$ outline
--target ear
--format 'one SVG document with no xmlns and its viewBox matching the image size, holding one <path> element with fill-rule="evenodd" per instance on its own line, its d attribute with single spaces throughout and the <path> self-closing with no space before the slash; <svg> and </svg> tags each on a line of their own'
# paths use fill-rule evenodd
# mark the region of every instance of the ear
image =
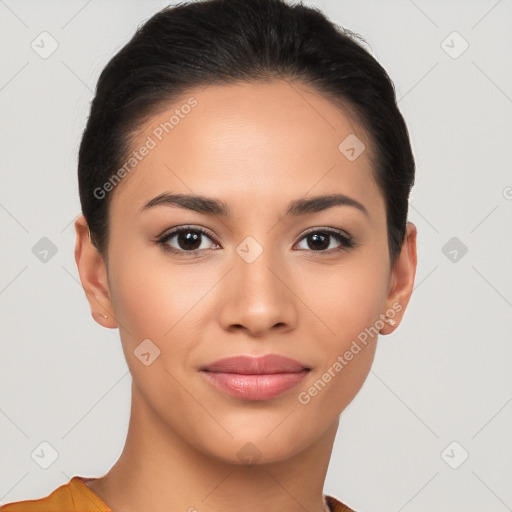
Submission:
<svg viewBox="0 0 512 512">
<path fill-rule="evenodd" d="M 405 239 L 402 246 L 401 251 L 394 264 L 391 275 L 388 294 L 385 305 L 387 310 L 383 314 L 387 313 L 389 318 L 393 318 L 395 325 L 386 324 L 381 330 L 381 334 L 389 334 L 395 330 L 401 322 L 412 293 L 417 264 L 416 240 L 417 232 L 416 226 L 411 222 L 407 222 Z"/>
<path fill-rule="evenodd" d="M 114 316 L 107 276 L 107 269 L 103 258 L 94 245 L 90 237 L 88 225 L 85 217 L 81 214 L 75 221 L 76 242 L 75 247 L 75 258 L 81 282 L 91 309 L 91 315 L 96 322 L 104 327 L 113 328 L 117 328 L 117 323 Z"/>
</svg>

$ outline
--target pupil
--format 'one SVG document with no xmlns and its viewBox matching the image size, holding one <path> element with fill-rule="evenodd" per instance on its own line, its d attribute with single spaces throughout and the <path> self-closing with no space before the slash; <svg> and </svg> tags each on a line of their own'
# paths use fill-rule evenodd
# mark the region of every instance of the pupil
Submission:
<svg viewBox="0 0 512 512">
<path fill-rule="evenodd" d="M 190 231 L 185 234 L 181 233 L 178 236 L 179 244 L 182 249 L 189 250 L 193 250 L 197 249 L 200 245 L 200 238 L 201 234 L 196 231 Z"/>
<path fill-rule="evenodd" d="M 324 249 L 328 248 L 329 244 L 329 235 L 323 234 L 312 234 L 314 235 L 310 235 L 310 238 L 316 241 L 320 239 L 324 242 L 319 246 L 317 245 L 313 247 L 310 246 L 310 248 L 323 249 Z"/>
</svg>

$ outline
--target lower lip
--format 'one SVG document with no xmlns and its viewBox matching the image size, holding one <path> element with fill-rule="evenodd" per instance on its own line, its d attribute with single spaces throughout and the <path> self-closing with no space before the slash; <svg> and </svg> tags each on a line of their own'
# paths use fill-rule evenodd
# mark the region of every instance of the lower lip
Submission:
<svg viewBox="0 0 512 512">
<path fill-rule="evenodd" d="M 267 400 L 281 395 L 299 384 L 309 372 L 305 370 L 300 372 L 271 374 L 251 375 L 240 374 L 202 371 L 210 383 L 218 389 L 232 396 L 246 400 L 256 401 L 257 400 Z"/>
</svg>

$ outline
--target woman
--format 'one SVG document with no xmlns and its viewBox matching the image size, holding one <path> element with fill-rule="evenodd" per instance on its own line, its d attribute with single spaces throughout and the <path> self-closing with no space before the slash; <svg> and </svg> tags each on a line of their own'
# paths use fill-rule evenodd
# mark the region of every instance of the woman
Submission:
<svg viewBox="0 0 512 512">
<path fill-rule="evenodd" d="M 165 8 L 147 21 L 108 64 L 100 76 L 79 153 L 79 190 L 83 216 L 77 217 L 75 259 L 93 317 L 101 326 L 119 329 L 123 349 L 133 380 L 130 424 L 123 453 L 107 474 L 99 478 L 76 476 L 44 499 L 5 504 L 0 511 L 219 511 L 223 510 L 313 512 L 353 510 L 336 497 L 323 495 L 323 486 L 341 413 L 358 393 L 370 370 L 379 334 L 388 334 L 399 326 L 412 292 L 416 266 L 416 227 L 407 220 L 409 192 L 413 184 L 415 167 L 406 126 L 396 104 L 393 84 L 378 62 L 357 42 L 355 34 L 335 26 L 319 10 L 278 0 L 208 0 Z"/>
</svg>

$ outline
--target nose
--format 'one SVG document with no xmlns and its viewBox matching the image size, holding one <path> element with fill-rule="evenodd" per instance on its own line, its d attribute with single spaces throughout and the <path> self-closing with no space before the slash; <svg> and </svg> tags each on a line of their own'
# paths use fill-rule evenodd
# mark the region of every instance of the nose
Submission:
<svg viewBox="0 0 512 512">
<path fill-rule="evenodd" d="M 270 250 L 264 251 L 251 263 L 238 254 L 234 253 L 234 266 L 225 279 L 221 299 L 221 305 L 219 313 L 219 321 L 223 329 L 233 332 L 243 330 L 253 337 L 262 337 L 271 332 L 275 331 L 284 332 L 295 329 L 298 317 L 297 302 L 300 302 L 293 290 L 294 285 L 290 276 L 290 269 L 286 270 L 286 265 L 278 263 L 275 255 Z"/>
</svg>

